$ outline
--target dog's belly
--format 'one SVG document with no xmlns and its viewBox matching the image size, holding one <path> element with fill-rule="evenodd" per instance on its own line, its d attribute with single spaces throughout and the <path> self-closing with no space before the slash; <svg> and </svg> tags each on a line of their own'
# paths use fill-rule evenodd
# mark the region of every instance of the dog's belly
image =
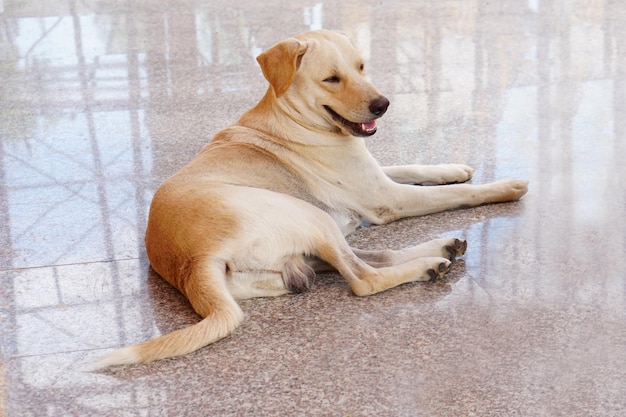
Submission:
<svg viewBox="0 0 626 417">
<path fill-rule="evenodd" d="M 338 225 L 342 232 L 344 236 L 346 236 L 354 232 L 357 228 L 361 226 L 363 220 L 355 212 L 347 211 L 342 211 L 327 209 L 326 210 Z"/>
</svg>

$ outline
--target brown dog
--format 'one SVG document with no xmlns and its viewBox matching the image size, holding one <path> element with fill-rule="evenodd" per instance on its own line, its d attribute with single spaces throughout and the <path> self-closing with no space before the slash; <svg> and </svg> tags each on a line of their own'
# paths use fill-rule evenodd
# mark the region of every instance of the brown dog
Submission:
<svg viewBox="0 0 626 417">
<path fill-rule="evenodd" d="M 430 182 L 441 184 L 466 182 L 474 171 L 465 165 L 380 167 L 365 147 L 363 138 L 376 132 L 375 120 L 386 112 L 389 102 L 365 79 L 362 59 L 345 34 L 328 31 L 313 31 L 282 41 L 260 55 L 257 59 L 270 86 L 261 102 L 243 115 L 237 123 L 219 132 L 195 159 L 162 184 L 156 192 L 151 205 L 146 237 L 147 252 L 153 269 L 185 295 L 203 320 L 196 324 L 149 341 L 115 351 L 98 362 L 95 367 L 143 362 L 189 353 L 229 335 L 245 316 L 235 300 L 241 298 L 275 296 L 309 289 L 315 274 L 314 268 L 336 268 L 358 296 L 374 294 L 410 281 L 426 281 L 445 275 L 453 258 L 465 252 L 466 242 L 448 237 L 398 251 L 363 251 L 349 247 L 344 237 L 358 226 L 362 218 L 379 225 L 408 216 L 418 216 L 455 208 L 515 200 L 527 193 L 527 181 L 505 180 L 483 185 L 460 184 L 429 187 L 409 185 Z"/>
</svg>

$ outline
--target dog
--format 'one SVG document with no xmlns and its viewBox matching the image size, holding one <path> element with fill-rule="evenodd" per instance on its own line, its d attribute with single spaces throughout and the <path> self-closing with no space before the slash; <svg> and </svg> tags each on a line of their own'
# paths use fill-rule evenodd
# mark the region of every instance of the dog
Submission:
<svg viewBox="0 0 626 417">
<path fill-rule="evenodd" d="M 142 343 L 120 349 L 104 357 L 94 368 L 139 363 L 187 354 L 228 336 L 245 317 L 236 300 L 304 292 L 311 287 L 316 270 L 337 270 L 357 296 L 368 296 L 408 282 L 433 280 L 444 276 L 453 260 L 466 251 L 466 241 L 453 238 L 442 238 L 401 250 L 366 251 L 350 247 L 344 237 L 358 227 L 363 219 L 378 226 L 407 216 L 419 216 L 451 209 L 518 200 L 527 192 L 528 181 L 509 179 L 481 185 L 463 184 L 473 176 L 473 169 L 462 164 L 429 165 L 380 166 L 365 147 L 365 138 L 377 133 L 376 120 L 386 112 L 390 102 L 364 77 L 364 63 L 351 41 L 344 33 L 323 30 L 304 33 L 277 43 L 256 58 L 270 86 L 261 101 L 232 125 L 219 132 L 192 161 L 164 182 L 156 191 L 150 207 L 145 243 L 152 268 L 185 296 L 202 319 L 199 323 Z M 436 183 L 442 186 L 418 186 L 425 183 Z"/>
</svg>

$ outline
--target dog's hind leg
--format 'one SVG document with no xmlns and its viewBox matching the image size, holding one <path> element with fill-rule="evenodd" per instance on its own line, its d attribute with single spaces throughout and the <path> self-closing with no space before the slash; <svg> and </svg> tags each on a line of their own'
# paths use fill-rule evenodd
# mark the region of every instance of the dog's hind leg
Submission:
<svg viewBox="0 0 626 417">
<path fill-rule="evenodd" d="M 229 191 L 232 198 L 247 199 L 255 203 L 235 208 L 240 224 L 240 229 L 246 231 L 232 248 L 232 271 L 283 271 L 286 263 L 292 268 L 294 259 L 302 260 L 302 257 L 316 257 L 329 264 L 347 280 L 356 295 L 365 295 L 377 293 L 404 283 L 416 281 L 428 281 L 444 275 L 452 262 L 444 256 L 432 256 L 415 259 L 395 265 L 379 268 L 370 265 L 355 254 L 346 241 L 341 229 L 328 213 L 302 200 L 286 195 L 259 189 L 246 189 L 235 187 Z M 275 274 L 274 283 L 279 283 Z"/>
<path fill-rule="evenodd" d="M 405 283 L 417 281 L 430 281 L 442 276 L 448 271 L 451 261 L 441 256 L 435 256 L 419 257 L 415 259 L 407 259 L 411 253 L 403 255 L 401 263 L 395 263 L 392 255 L 389 259 L 376 260 L 377 255 L 372 252 L 356 251 L 349 246 L 339 228 L 328 215 L 322 212 L 326 217 L 319 216 L 314 225 L 317 235 L 313 245 L 314 250 L 311 254 L 316 256 L 336 269 L 349 284 L 355 294 L 361 296 L 375 294 Z M 421 253 L 426 254 L 430 250 L 428 246 L 424 246 Z M 365 259 L 361 259 L 358 254 L 363 254 Z M 383 267 L 375 267 L 379 264 Z M 369 260 L 373 265 L 368 264 Z"/>
<path fill-rule="evenodd" d="M 392 250 L 388 249 L 380 250 L 364 250 L 351 247 L 352 252 L 360 259 L 369 265 L 376 268 L 389 267 L 402 264 L 419 258 L 428 257 L 440 257 L 455 261 L 457 256 L 462 256 L 467 248 L 467 241 L 455 238 L 439 238 L 412 247 L 408 247 L 400 250 Z M 308 258 L 307 263 L 317 272 L 322 272 L 335 270 L 331 265 L 326 262 L 316 258 Z"/>
<path fill-rule="evenodd" d="M 313 268 L 307 264 L 303 255 L 293 255 L 286 258 L 280 269 L 274 270 L 264 270 L 228 271 L 226 282 L 229 290 L 235 299 L 242 299 L 260 297 L 271 297 L 283 295 L 289 293 L 303 293 L 311 288 L 315 278 L 315 272 Z"/>
<path fill-rule="evenodd" d="M 370 265 L 376 267 L 385 267 L 397 265 L 424 257 L 442 257 L 454 261 L 456 257 L 464 254 L 467 248 L 467 241 L 455 238 L 439 238 L 411 247 L 406 248 L 399 250 L 370 250 L 352 249 L 356 255 Z"/>
<path fill-rule="evenodd" d="M 345 250 L 341 245 L 323 247 L 319 256 L 334 267 L 348 282 L 356 295 L 363 296 L 378 293 L 405 283 L 420 281 L 431 281 L 442 277 L 448 272 L 451 261 L 442 257 L 422 257 L 399 264 L 385 263 L 391 266 L 374 267 L 355 255 L 349 247 Z"/>
</svg>

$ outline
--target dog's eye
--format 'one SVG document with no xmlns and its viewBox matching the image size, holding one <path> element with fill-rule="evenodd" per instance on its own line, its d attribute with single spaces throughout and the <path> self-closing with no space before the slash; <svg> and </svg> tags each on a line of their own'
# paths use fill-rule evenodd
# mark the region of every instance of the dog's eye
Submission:
<svg viewBox="0 0 626 417">
<path fill-rule="evenodd" d="M 359 71 L 363 72 L 364 70 L 364 64 L 360 64 L 359 69 Z"/>
<path fill-rule="evenodd" d="M 322 81 L 329 83 L 338 83 L 340 82 L 340 78 L 339 77 L 335 75 L 336 76 L 332 76 L 325 79 Z"/>
</svg>

